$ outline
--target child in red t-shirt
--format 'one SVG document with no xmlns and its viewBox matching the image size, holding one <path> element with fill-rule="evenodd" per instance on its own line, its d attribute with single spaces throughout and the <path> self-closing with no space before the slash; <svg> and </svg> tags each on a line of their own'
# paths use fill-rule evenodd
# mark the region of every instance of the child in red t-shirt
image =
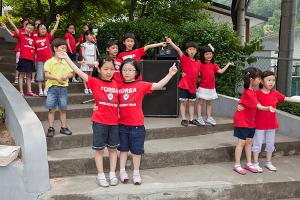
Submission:
<svg viewBox="0 0 300 200">
<path fill-rule="evenodd" d="M 47 31 L 47 29 L 46 25 L 42 23 L 38 24 L 37 29 L 37 34 L 34 39 L 34 43 L 36 50 L 36 56 L 37 70 L 36 81 L 38 82 L 39 92 L 39 96 L 47 96 L 47 92 L 45 89 L 43 92 L 43 84 L 45 80 L 44 69 L 44 65 L 46 61 L 52 58 L 52 55 L 50 43 L 52 41 L 54 34 L 56 31 L 58 27 L 60 19 L 60 14 L 56 15 L 56 23 L 54 27 L 49 34 Z"/>
<path fill-rule="evenodd" d="M 139 64 L 136 60 L 130 59 L 126 59 L 122 64 L 120 68 L 121 74 L 124 79 L 124 83 L 119 85 L 119 125 L 120 145 L 118 149 L 120 152 L 120 178 L 121 182 L 126 183 L 128 182 L 128 176 L 125 169 L 127 159 L 128 155 L 128 151 L 130 151 L 132 155 L 134 172 L 133 170 L 133 183 L 136 185 L 140 185 L 142 181 L 139 171 L 141 159 L 141 156 L 144 152 L 145 131 L 144 122 L 144 117 L 142 109 L 142 102 L 145 95 L 152 92 L 154 90 L 160 90 L 163 86 L 167 84 L 170 79 L 177 73 L 177 69 L 175 64 L 169 69 L 169 73 L 161 80 L 157 83 L 153 83 L 141 81 L 136 81 L 140 74 L 140 69 Z"/>
<path fill-rule="evenodd" d="M 245 147 L 247 163 L 244 168 L 256 174 L 257 170 L 252 164 L 251 161 L 251 149 L 252 139 L 254 135 L 256 126 L 255 121 L 256 111 L 257 109 L 266 111 L 275 112 L 275 108 L 271 106 L 266 107 L 261 105 L 257 99 L 256 92 L 252 89 L 260 83 L 262 71 L 258 69 L 253 67 L 248 67 L 250 68 L 245 69 L 244 80 L 244 90 L 240 100 L 239 104 L 243 105 L 244 109 L 242 110 L 237 110 L 234 115 L 234 136 L 238 138 L 238 141 L 235 150 L 235 165 L 233 170 L 240 174 L 245 175 L 246 171 L 241 167 L 240 162 L 242 152 Z"/>
<path fill-rule="evenodd" d="M 202 125 L 204 125 L 207 123 L 212 125 L 216 125 L 216 121 L 212 116 L 212 100 L 216 99 L 218 98 L 215 87 L 215 73 L 222 74 L 227 70 L 229 66 L 233 66 L 235 64 L 231 62 L 227 63 L 225 67 L 221 69 L 214 61 L 214 49 L 210 44 L 203 47 L 202 48 L 200 54 L 200 60 L 202 63 L 200 69 L 200 73 L 201 77 L 200 84 L 197 90 L 197 96 L 198 100 L 197 111 L 198 117 L 197 121 Z M 202 110 L 202 105 L 204 99 L 206 102 L 206 111 L 207 117 L 206 121 L 203 120 L 201 112 Z"/>
<path fill-rule="evenodd" d="M 154 44 L 147 45 L 141 48 L 136 49 L 136 39 L 134 34 L 132 33 L 128 33 L 121 37 L 122 44 L 121 42 L 121 48 L 123 51 L 117 57 L 123 61 L 128 58 L 134 59 L 135 60 L 140 61 L 142 56 L 151 48 L 153 48 L 163 46 L 165 45 L 165 42 L 158 43 Z"/>
<path fill-rule="evenodd" d="M 71 60 L 66 53 L 61 53 L 60 57 L 66 60 L 66 61 L 71 67 L 83 80 L 87 82 L 88 87 L 92 90 L 93 95 L 97 109 L 93 112 L 92 116 L 93 126 L 93 149 L 96 150 L 95 159 L 98 175 L 96 180 L 99 185 L 103 187 L 107 187 L 110 185 L 114 186 L 118 184 L 118 180 L 115 173 L 117 161 L 117 148 L 120 144 L 119 133 L 118 108 L 119 104 L 118 95 L 118 87 L 117 83 L 113 80 L 114 70 L 114 66 L 112 58 L 107 58 L 100 61 L 99 66 L 94 67 L 97 69 L 97 74 L 93 74 L 97 77 L 92 77 L 88 75 L 79 69 Z M 104 149 L 107 147 L 109 154 L 110 165 L 109 182 L 106 179 L 103 169 L 103 163 Z"/>
<path fill-rule="evenodd" d="M 166 38 L 166 42 L 172 46 L 177 52 L 179 56 L 181 69 L 184 75 L 181 79 L 178 85 L 179 89 L 180 111 L 181 119 L 182 117 L 181 125 L 186 126 L 189 124 L 193 124 L 198 126 L 200 125 L 196 119 L 194 119 L 194 106 L 196 98 L 196 93 L 197 81 L 199 74 L 201 61 L 194 59 L 197 52 L 198 46 L 195 42 L 188 42 L 185 47 L 188 57 L 182 52 L 178 46 L 176 46 L 170 38 Z M 187 100 L 189 103 L 189 115 L 190 119 L 189 122 L 186 118 L 186 112 Z"/>
<path fill-rule="evenodd" d="M 118 84 L 122 83 L 122 79 L 120 73 L 120 67 L 122 63 L 122 60 L 119 58 L 117 58 L 118 52 L 118 41 L 116 40 L 111 40 L 107 43 L 106 47 L 106 51 L 108 56 L 111 57 L 114 61 L 115 71 L 114 75 L 114 79 Z"/>
<path fill-rule="evenodd" d="M 35 68 L 34 63 L 35 55 L 34 38 L 32 34 L 34 27 L 32 24 L 28 23 L 25 28 L 24 34 L 18 29 L 10 18 L 8 14 L 6 12 L 6 16 L 8 21 L 13 28 L 20 42 L 20 58 L 18 64 L 17 70 L 19 71 L 19 90 L 21 95 L 24 96 L 23 85 L 23 81 L 26 74 L 27 80 L 26 82 L 27 86 L 27 91 L 26 95 L 29 96 L 37 96 L 36 94 L 32 92 L 31 87 L 31 76 L 34 71 L 35 73 Z"/>
<path fill-rule="evenodd" d="M 253 151 L 253 165 L 259 172 L 263 171 L 258 162 L 259 153 L 261 152 L 262 145 L 265 139 L 266 146 L 265 148 L 266 154 L 266 162 L 265 164 L 266 168 L 272 171 L 277 171 L 276 167 L 271 163 L 272 153 L 275 149 L 274 145 L 275 141 L 275 131 L 278 127 L 278 124 L 275 112 L 267 112 L 258 110 L 256 113 L 255 124 L 256 122 L 256 128 L 253 140 L 252 153 Z M 260 102 L 262 106 L 271 106 L 275 108 L 278 103 L 285 101 L 291 102 L 300 103 L 300 101 L 290 97 L 287 97 L 274 89 L 273 88 L 276 81 L 274 72 L 269 71 L 265 71 L 262 75 L 262 80 L 260 86 L 260 90 L 257 90 L 256 93 L 258 101 Z"/>
</svg>

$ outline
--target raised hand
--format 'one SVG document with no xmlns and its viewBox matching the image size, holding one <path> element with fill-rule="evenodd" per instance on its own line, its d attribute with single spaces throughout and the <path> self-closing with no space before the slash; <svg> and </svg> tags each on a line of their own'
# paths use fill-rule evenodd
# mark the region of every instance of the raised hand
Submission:
<svg viewBox="0 0 300 200">
<path fill-rule="evenodd" d="M 6 23 L 5 25 L 2 21 L 1 23 L 1 27 L 4 28 L 6 28 Z"/>
<path fill-rule="evenodd" d="M 166 37 L 166 43 L 171 43 L 172 42 L 171 38 Z"/>
<path fill-rule="evenodd" d="M 174 75 L 176 74 L 178 70 L 176 66 L 176 63 L 174 63 L 169 69 L 169 74 L 173 76 Z"/>
<path fill-rule="evenodd" d="M 230 66 L 234 66 L 235 64 L 232 62 L 228 62 L 229 67 Z"/>
<path fill-rule="evenodd" d="M 56 20 L 59 21 L 60 19 L 60 14 L 57 14 L 56 16 Z"/>
</svg>

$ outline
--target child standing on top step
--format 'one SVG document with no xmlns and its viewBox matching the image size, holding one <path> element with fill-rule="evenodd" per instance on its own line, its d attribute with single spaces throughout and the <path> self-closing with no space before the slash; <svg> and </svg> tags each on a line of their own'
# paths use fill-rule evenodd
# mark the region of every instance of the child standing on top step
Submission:
<svg viewBox="0 0 300 200">
<path fill-rule="evenodd" d="M 32 92 L 31 87 L 31 74 L 36 71 L 35 68 L 34 62 L 35 58 L 34 38 L 32 33 L 34 29 L 34 27 L 32 24 L 28 23 L 25 28 L 24 32 L 20 31 L 19 30 L 12 21 L 7 13 L 6 12 L 6 16 L 8 21 L 13 28 L 16 34 L 16 35 L 20 42 L 20 58 L 18 62 L 18 66 L 17 69 L 19 73 L 19 90 L 21 95 L 24 96 L 23 85 L 23 81 L 26 74 L 27 80 L 26 82 L 27 86 L 27 91 L 26 95 L 29 96 L 37 96 L 36 94 Z"/>
<path fill-rule="evenodd" d="M 169 73 L 161 80 L 157 83 L 153 83 L 141 81 L 137 81 L 140 74 L 140 68 L 139 64 L 136 60 L 130 59 L 126 59 L 122 64 L 120 68 L 121 74 L 124 79 L 123 83 L 119 85 L 119 125 L 120 145 L 118 149 L 120 152 L 120 179 L 122 183 L 127 183 L 129 178 L 125 169 L 128 155 L 128 151 L 130 151 L 132 155 L 133 165 L 133 183 L 136 185 L 140 185 L 142 181 L 139 170 L 140 166 L 141 159 L 141 155 L 144 154 L 145 129 L 144 124 L 144 117 L 142 109 L 142 102 L 145 95 L 152 92 L 154 90 L 159 90 L 166 85 L 173 76 L 177 73 L 177 69 L 175 64 L 169 69 Z"/>
<path fill-rule="evenodd" d="M 96 46 L 93 42 L 93 34 L 89 31 L 87 31 L 84 33 L 85 37 L 85 42 L 81 46 L 81 50 L 82 56 L 85 61 L 89 63 L 95 63 L 97 58 L 97 51 Z M 83 64 L 81 64 L 81 66 L 80 70 L 89 75 L 91 75 L 94 66 L 87 65 Z M 88 88 L 88 87 L 85 80 L 83 80 L 84 88 L 84 93 L 87 94 L 92 93 L 92 90 Z"/>
<path fill-rule="evenodd" d="M 73 77 L 74 73 L 67 62 L 58 56 L 58 53 L 67 51 L 67 42 L 63 39 L 58 38 L 52 41 L 52 45 L 54 53 L 54 57 L 46 61 L 44 67 L 45 74 L 45 78 L 47 79 L 45 88 L 48 92 L 47 91 L 46 107 L 49 111 L 48 114 L 48 118 L 49 128 L 47 133 L 47 137 L 53 137 L 55 133 L 54 124 L 54 119 L 56 110 L 58 107 L 60 114 L 61 127 L 60 132 L 61 134 L 70 135 L 73 133 L 68 129 L 67 124 L 67 118 L 66 114 L 67 108 L 67 102 L 68 94 L 67 89 L 69 78 Z"/>
<path fill-rule="evenodd" d="M 267 112 L 259 110 L 256 113 L 256 128 L 253 140 L 252 150 L 253 154 L 253 161 L 254 161 L 253 165 L 257 170 L 259 172 L 263 172 L 263 169 L 259 165 L 258 160 L 259 154 L 261 150 L 263 142 L 265 141 L 266 145 L 265 149 L 266 153 L 266 160 L 265 167 L 272 171 L 277 171 L 276 167 L 271 163 L 272 153 L 275 149 L 274 145 L 275 141 L 275 131 L 278 127 L 278 123 L 275 112 Z M 260 84 L 260 90 L 256 90 L 257 99 L 261 104 L 263 106 L 271 106 L 276 108 L 277 104 L 284 101 L 291 102 L 300 103 L 300 100 L 294 99 L 290 97 L 287 97 L 279 92 L 273 88 L 276 81 L 274 72 L 268 71 L 262 72 L 262 80 Z"/>
<path fill-rule="evenodd" d="M 188 42 L 185 46 L 187 56 L 181 51 L 179 47 L 176 46 L 170 38 L 166 38 L 166 42 L 172 46 L 177 52 L 180 60 L 180 64 L 182 71 L 185 75 L 181 79 L 178 85 L 179 89 L 180 112 L 181 118 L 182 118 L 181 125 L 183 126 L 187 126 L 191 124 L 199 126 L 200 125 L 196 119 L 194 119 L 194 106 L 196 98 L 197 79 L 199 75 L 200 69 L 200 61 L 195 59 L 196 54 L 198 49 L 198 45 L 194 42 Z M 187 101 L 188 103 L 190 120 L 188 121 L 186 118 L 186 111 Z"/>
<path fill-rule="evenodd" d="M 93 126 L 93 146 L 92 148 L 96 151 L 95 156 L 95 160 L 98 173 L 96 180 L 99 185 L 103 187 L 114 186 L 118 185 L 118 180 L 115 173 L 117 161 L 117 147 L 120 145 L 118 119 L 118 108 L 119 104 L 118 95 L 118 87 L 117 83 L 113 79 L 114 71 L 114 67 L 113 60 L 109 57 L 104 59 L 100 61 L 99 65 L 100 66 L 96 65 L 94 72 L 95 77 L 92 77 L 81 71 L 77 67 L 69 58 L 65 52 L 59 56 L 67 61 L 67 62 L 72 68 L 83 80 L 87 82 L 88 87 L 92 90 L 93 95 L 97 109 L 95 109 L 92 116 Z M 110 166 L 109 179 L 109 183 L 107 180 L 104 173 L 103 166 L 103 162 L 104 150 L 106 146 L 109 153 Z"/>
<path fill-rule="evenodd" d="M 59 24 L 60 18 L 60 14 L 56 15 L 56 23 L 53 29 L 50 33 L 47 32 L 47 28 L 45 24 L 41 23 L 37 26 L 37 35 L 34 39 L 34 46 L 35 44 L 37 59 L 36 57 L 37 64 L 37 68 L 36 81 L 38 82 L 39 92 L 39 96 L 47 96 L 47 92 L 45 89 L 43 92 L 43 84 L 45 80 L 44 71 L 44 65 L 46 61 L 52 58 L 52 54 L 50 44 L 57 29 Z"/>
<path fill-rule="evenodd" d="M 237 110 L 234 115 L 234 136 L 238 138 L 238 141 L 235 150 L 235 164 L 233 170 L 240 174 L 245 175 L 246 171 L 241 167 L 240 162 L 241 157 L 243 149 L 245 148 L 247 163 L 244 168 L 254 173 L 257 173 L 257 169 L 252 165 L 251 160 L 251 151 L 252 139 L 254 135 L 256 126 L 255 121 L 256 111 L 257 109 L 262 110 L 266 112 L 275 112 L 275 108 L 271 106 L 262 106 L 257 99 L 257 95 L 253 89 L 256 86 L 260 83 L 262 74 L 261 70 L 253 67 L 248 67 L 250 68 L 245 69 L 244 76 L 244 90 L 240 100 L 239 104 L 243 105 L 244 109 L 242 110 Z"/>
<path fill-rule="evenodd" d="M 112 39 L 107 43 L 106 48 L 107 55 L 113 59 L 114 61 L 115 71 L 114 76 L 114 80 L 119 84 L 123 82 L 122 78 L 120 74 L 120 67 L 123 59 L 117 58 L 118 52 L 118 41 Z"/>
<path fill-rule="evenodd" d="M 227 63 L 225 67 L 221 69 L 214 61 L 214 49 L 210 44 L 203 47 L 202 48 L 200 54 L 200 59 L 201 63 L 200 72 L 201 78 L 199 87 L 196 94 L 198 99 L 198 103 L 197 108 L 198 119 L 197 120 L 199 124 L 204 125 L 207 123 L 212 125 L 216 125 L 216 121 L 212 116 L 212 100 L 213 100 L 218 98 L 215 87 L 215 73 L 222 74 L 227 70 L 229 66 L 233 66 L 235 64 L 231 62 Z M 201 112 L 202 112 L 202 104 L 205 99 L 206 103 L 206 113 L 207 117 L 206 121 L 203 120 Z"/>
</svg>

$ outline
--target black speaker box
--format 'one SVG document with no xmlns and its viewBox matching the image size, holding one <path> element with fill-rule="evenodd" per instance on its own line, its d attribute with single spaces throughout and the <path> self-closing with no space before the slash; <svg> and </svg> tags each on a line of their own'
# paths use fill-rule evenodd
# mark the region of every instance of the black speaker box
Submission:
<svg viewBox="0 0 300 200">
<path fill-rule="evenodd" d="M 145 116 L 168 117 L 178 117 L 178 91 L 177 87 L 179 74 L 178 76 L 178 72 L 166 85 L 163 90 L 155 91 L 154 90 L 152 94 L 146 95 L 143 101 L 143 111 Z M 170 68 L 175 61 L 177 68 L 178 66 L 178 60 L 144 60 L 141 64 L 143 81 L 152 82 L 158 82 L 168 74 Z"/>
</svg>

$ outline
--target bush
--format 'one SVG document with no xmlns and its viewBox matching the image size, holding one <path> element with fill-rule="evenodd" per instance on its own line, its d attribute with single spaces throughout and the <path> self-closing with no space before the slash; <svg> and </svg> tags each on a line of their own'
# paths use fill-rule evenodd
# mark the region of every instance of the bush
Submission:
<svg viewBox="0 0 300 200">
<path fill-rule="evenodd" d="M 6 117 L 5 113 L 5 109 L 4 108 L 0 106 L 0 122 L 4 122 Z"/>
<path fill-rule="evenodd" d="M 300 116 L 300 104 L 298 103 L 294 103 L 284 102 L 279 104 L 278 103 L 277 109 L 284 111 L 297 116 Z"/>
</svg>

